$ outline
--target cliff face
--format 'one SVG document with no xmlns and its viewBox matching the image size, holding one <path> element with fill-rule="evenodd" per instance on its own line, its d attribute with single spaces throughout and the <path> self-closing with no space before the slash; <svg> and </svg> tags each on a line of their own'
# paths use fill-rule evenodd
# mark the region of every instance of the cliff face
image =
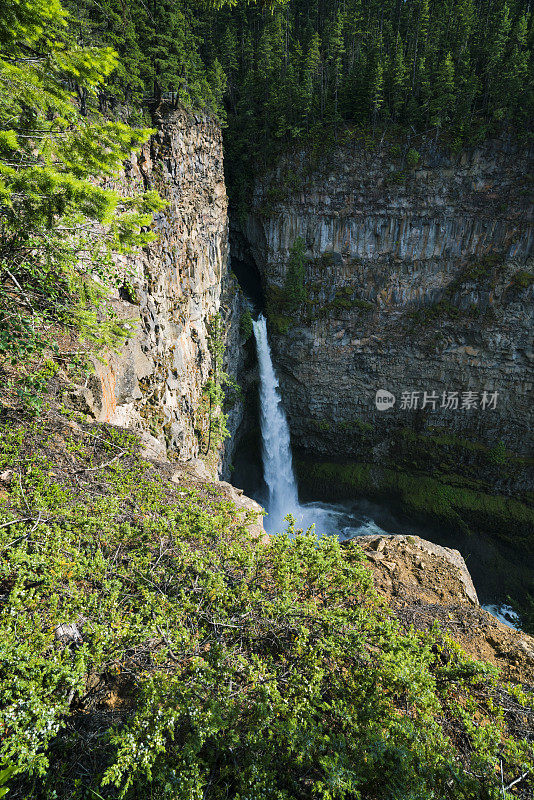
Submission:
<svg viewBox="0 0 534 800">
<path fill-rule="evenodd" d="M 394 448 L 405 447 L 407 430 L 413 442 L 426 434 L 448 436 L 453 451 L 460 439 L 473 443 L 460 457 L 473 463 L 472 447 L 493 448 L 498 441 L 517 453 L 528 453 L 532 414 L 532 268 L 528 265 L 534 238 L 534 228 L 529 193 L 532 153 L 501 139 L 452 157 L 430 142 L 419 144 L 419 160 L 403 157 L 399 148 L 382 146 L 371 152 L 356 144 L 343 146 L 312 166 L 305 157 L 281 162 L 277 170 L 257 184 L 250 213 L 234 232 L 236 254 L 255 261 L 266 286 L 273 344 L 295 448 L 304 458 L 313 455 L 328 459 L 399 460 Z M 304 244 L 306 301 L 296 304 L 287 303 L 286 278 L 290 251 L 300 236 Z M 387 390 L 396 396 L 395 406 L 386 411 L 376 410 L 376 391 Z M 459 407 L 443 407 L 443 393 L 458 392 Z M 477 407 L 462 408 L 465 392 L 474 392 Z M 505 476 L 494 469 L 488 480 L 495 485 L 506 483 Z M 525 488 L 524 472 L 515 470 L 512 482 Z M 494 392 L 498 393 L 495 408 L 487 407 Z M 425 391 L 434 399 L 423 405 Z M 412 454 L 412 467 L 422 453 Z"/>
<path fill-rule="evenodd" d="M 119 265 L 124 274 L 125 287 L 112 298 L 113 311 L 121 318 L 131 318 L 136 324 L 135 333 L 118 354 L 106 354 L 105 362 L 95 361 L 96 372 L 81 391 L 82 400 L 97 419 L 137 430 L 141 433 L 149 454 L 162 458 L 169 452 L 182 459 L 199 456 L 199 434 L 205 434 L 209 423 L 207 402 L 202 392 L 213 366 L 210 350 L 210 328 L 217 313 L 221 313 L 222 329 L 231 341 L 224 366 L 231 372 L 237 370 L 239 358 L 238 325 L 240 301 L 227 266 L 228 240 L 227 198 L 224 180 L 221 129 L 209 116 L 173 111 L 156 115 L 157 132 L 139 154 L 133 157 L 119 180 L 122 190 L 128 193 L 155 187 L 168 202 L 168 208 L 155 216 L 153 225 L 157 240 L 136 255 L 121 258 Z M 236 426 L 240 420 L 238 406 L 230 422 Z"/>
</svg>

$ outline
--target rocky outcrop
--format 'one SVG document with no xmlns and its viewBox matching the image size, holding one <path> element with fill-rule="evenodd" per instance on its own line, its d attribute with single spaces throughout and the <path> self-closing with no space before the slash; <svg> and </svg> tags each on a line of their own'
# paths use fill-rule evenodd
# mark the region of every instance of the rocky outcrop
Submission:
<svg viewBox="0 0 534 800">
<path fill-rule="evenodd" d="M 532 684 L 534 680 L 534 639 L 527 634 L 507 626 L 479 605 L 477 595 L 464 560 L 457 550 L 440 547 L 417 536 L 362 536 L 352 540 L 362 548 L 367 563 L 373 574 L 376 588 L 385 598 L 388 605 L 403 624 L 426 630 L 438 622 L 465 651 L 477 659 L 483 659 L 499 667 L 506 678 Z"/>
<path fill-rule="evenodd" d="M 281 161 L 277 170 L 257 183 L 251 212 L 234 230 L 235 249 L 242 259 L 253 260 L 262 274 L 268 298 L 273 346 L 294 445 L 301 457 L 358 460 L 399 466 L 399 457 L 428 472 L 427 458 L 440 449 L 425 436 L 441 437 L 441 447 L 449 447 L 450 472 L 471 464 L 473 477 L 504 493 L 523 492 L 533 487 L 532 477 L 505 450 L 525 455 L 529 452 L 534 410 L 531 400 L 534 350 L 532 339 L 534 271 L 531 261 L 534 233 L 529 177 L 533 152 L 504 138 L 453 156 L 430 141 L 417 143 L 418 153 L 383 143 L 368 150 L 360 144 L 347 144 L 312 166 L 306 157 Z M 305 246 L 305 301 L 296 306 L 287 302 L 285 282 L 290 251 L 300 236 Z M 396 399 L 388 410 L 378 410 L 375 401 L 378 390 L 388 390 Z M 412 449 L 406 453 L 406 432 L 411 436 Z M 492 450 L 498 444 L 502 455 Z"/>
<path fill-rule="evenodd" d="M 155 115 L 156 132 L 149 143 L 127 164 L 123 176 L 110 183 L 128 194 L 151 187 L 157 189 L 168 202 L 168 207 L 155 215 L 153 225 L 157 239 L 138 253 L 120 257 L 118 265 L 124 276 L 124 287 L 110 299 L 112 311 L 119 318 L 132 320 L 133 334 L 118 354 L 108 353 L 95 362 L 95 373 L 80 391 L 80 401 L 97 419 L 137 430 L 143 439 L 148 456 L 163 459 L 167 452 L 184 459 L 197 457 L 209 423 L 208 406 L 202 391 L 211 372 L 210 332 L 215 316 L 221 314 L 223 335 L 230 340 L 226 369 L 236 372 L 239 365 L 239 329 L 240 299 L 227 265 L 228 241 L 227 201 L 223 170 L 221 126 L 208 116 L 166 109 L 163 105 Z M 239 424 L 239 411 L 236 407 L 229 426 Z"/>
<path fill-rule="evenodd" d="M 375 573 L 375 582 L 378 587 L 395 595 L 411 593 L 428 603 L 438 603 L 446 601 L 479 605 L 477 593 L 463 557 L 458 550 L 442 547 L 417 536 L 386 535 L 382 536 L 366 535 L 354 539 L 362 548 Z"/>
</svg>

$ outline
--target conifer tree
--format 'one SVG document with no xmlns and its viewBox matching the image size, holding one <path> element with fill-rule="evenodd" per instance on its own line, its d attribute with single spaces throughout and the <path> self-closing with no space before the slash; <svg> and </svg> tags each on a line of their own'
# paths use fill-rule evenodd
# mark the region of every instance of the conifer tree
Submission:
<svg viewBox="0 0 534 800">
<path fill-rule="evenodd" d="M 447 53 L 443 58 L 437 70 L 431 89 L 430 114 L 430 121 L 432 125 L 436 127 L 436 137 L 445 123 L 449 121 L 453 108 L 455 93 L 454 68 L 451 53 Z"/>
<path fill-rule="evenodd" d="M 390 97 L 390 110 L 394 119 L 398 118 L 402 110 L 404 104 L 406 85 L 408 76 L 403 53 L 403 45 L 399 32 L 396 39 L 395 50 L 391 62 L 389 73 Z"/>
<path fill-rule="evenodd" d="M 382 40 L 380 35 L 378 35 L 375 42 L 374 49 L 371 58 L 369 76 L 369 100 L 373 123 L 373 125 L 376 123 L 377 115 L 384 102 L 384 68 L 381 47 Z"/>
<path fill-rule="evenodd" d="M 429 0 L 416 0 L 414 6 L 414 25 L 415 33 L 414 37 L 412 83 L 412 92 L 416 92 L 419 78 L 425 66 L 425 53 L 427 40 L 429 21 Z"/>
<path fill-rule="evenodd" d="M 120 61 L 99 91 L 102 110 L 127 102 L 130 109 L 149 97 L 169 92 L 176 102 L 190 107 L 206 107 L 223 119 L 229 109 L 226 168 L 236 175 L 232 162 L 234 153 L 263 169 L 275 151 L 305 136 L 319 137 L 321 129 L 334 137 L 340 123 L 362 126 L 393 122 L 418 130 L 450 126 L 453 141 L 461 142 L 471 135 L 482 135 L 497 123 L 525 125 L 532 114 L 533 88 L 532 34 L 533 16 L 527 0 L 365 0 L 281 0 L 277 2 L 247 2 L 243 0 L 166 0 L 145 4 L 136 0 L 83 0 L 80 41 L 110 44 L 119 50 Z"/>
<path fill-rule="evenodd" d="M 522 96 L 528 80 L 529 62 L 529 55 L 527 47 L 528 27 L 527 15 L 524 13 L 518 16 L 512 28 L 509 42 L 508 51 L 505 56 L 501 78 L 500 91 L 497 99 L 496 108 L 492 113 L 495 118 L 500 119 L 504 116 L 506 108 L 506 99 L 511 100 L 511 106 L 514 112 L 519 106 L 519 100 Z"/>
<path fill-rule="evenodd" d="M 93 98 L 117 64 L 117 56 L 110 48 L 80 47 L 70 42 L 68 16 L 57 0 L 45 5 L 41 0 L 29 0 L 22 4 L 11 4 L 0 9 L 0 275 L 0 359 L 14 361 L 41 352 L 46 345 L 45 328 L 55 322 L 79 328 L 86 339 L 96 339 L 105 335 L 104 327 L 98 323 L 91 298 L 95 297 L 94 273 L 109 281 L 114 279 L 110 250 L 127 250 L 152 238 L 147 231 L 153 211 L 163 206 L 155 192 L 127 199 L 100 187 L 96 179 L 115 175 L 130 152 L 149 136 L 149 130 L 135 130 L 122 123 L 110 121 L 94 113 L 84 117 L 74 102 L 82 87 L 86 98 Z"/>
<path fill-rule="evenodd" d="M 318 32 L 314 32 L 312 36 L 309 44 L 304 67 L 303 81 L 304 113 L 308 123 L 314 106 L 314 99 L 321 93 L 321 82 L 322 60 L 320 48 L 320 37 Z"/>
<path fill-rule="evenodd" d="M 331 90 L 333 102 L 333 111 L 334 119 L 337 119 L 338 109 L 339 91 L 342 77 L 343 61 L 343 55 L 345 51 L 344 38 L 343 34 L 344 30 L 344 16 L 342 12 L 338 11 L 331 24 L 328 37 L 327 48 L 331 79 Z"/>
</svg>

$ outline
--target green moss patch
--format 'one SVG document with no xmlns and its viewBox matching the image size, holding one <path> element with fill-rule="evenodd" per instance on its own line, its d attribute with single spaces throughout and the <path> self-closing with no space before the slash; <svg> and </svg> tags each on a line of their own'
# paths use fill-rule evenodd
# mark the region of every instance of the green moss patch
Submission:
<svg viewBox="0 0 534 800">
<path fill-rule="evenodd" d="M 408 318 L 417 326 L 426 327 L 440 322 L 479 317 L 482 313 L 489 319 L 494 312 L 491 306 L 483 312 L 478 305 L 471 303 L 468 308 L 460 308 L 455 296 L 469 290 L 469 286 L 473 284 L 480 288 L 485 287 L 494 288 L 505 266 L 505 259 L 502 253 L 492 253 L 482 257 L 471 257 L 466 264 L 446 287 L 440 300 L 419 308 L 408 314 Z"/>
<path fill-rule="evenodd" d="M 441 524 L 468 533 L 473 530 L 492 535 L 530 552 L 534 552 L 534 510 L 521 501 L 499 495 L 491 495 L 475 489 L 443 482 L 434 478 L 363 464 L 301 461 L 297 463 L 298 474 L 303 486 L 331 498 L 345 498 L 360 496 L 393 502 L 406 514 L 417 520 Z"/>
<path fill-rule="evenodd" d="M 529 466 L 529 459 L 508 450 L 502 441 L 498 441 L 491 447 L 481 442 L 464 438 L 449 433 L 443 428 L 433 427 L 420 434 L 409 428 L 403 428 L 392 433 L 391 456 L 386 466 L 403 471 L 422 473 L 445 483 L 457 482 L 456 477 L 464 485 L 480 489 L 490 494 L 494 492 L 494 486 L 505 477 L 513 485 L 520 486 L 525 471 Z M 518 498 L 526 500 L 526 494 Z"/>
<path fill-rule="evenodd" d="M 534 274 L 525 270 L 518 270 L 512 277 L 512 284 L 516 287 L 521 289 L 525 289 L 530 287 L 534 282 Z"/>
</svg>

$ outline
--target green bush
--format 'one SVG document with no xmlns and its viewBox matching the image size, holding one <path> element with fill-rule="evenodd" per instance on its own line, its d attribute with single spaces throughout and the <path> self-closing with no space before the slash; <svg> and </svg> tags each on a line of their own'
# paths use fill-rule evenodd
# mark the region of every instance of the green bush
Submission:
<svg viewBox="0 0 534 800">
<path fill-rule="evenodd" d="M 406 163 L 409 168 L 413 169 L 418 166 L 421 159 L 420 153 L 414 148 L 409 148 L 406 157 Z"/>
<path fill-rule="evenodd" d="M 489 457 L 491 462 L 497 465 L 501 465 L 507 462 L 508 456 L 507 451 L 505 445 L 503 441 L 499 441 L 489 452 Z"/>
<path fill-rule="evenodd" d="M 284 335 L 288 333 L 292 326 L 293 322 L 292 318 L 282 314 L 269 314 L 269 321 L 271 325 L 275 332 L 281 335 Z"/>
<path fill-rule="evenodd" d="M 209 492 L 177 487 L 137 457 L 134 438 L 113 428 L 93 426 L 80 436 L 63 434 L 65 451 L 61 461 L 54 429 L 23 428 L 5 426 L 0 441 L 0 471 L 23 463 L 0 506 L 3 602 L 0 617 L 0 758 L 18 769 L 12 796 L 78 800 L 91 796 L 188 800 L 192 798 L 330 798 L 498 798 L 501 762 L 506 776 L 517 776 L 532 762 L 532 745 L 509 736 L 502 714 L 494 703 L 496 675 L 489 667 L 468 658 L 436 628 L 427 634 L 403 629 L 378 600 L 358 544 L 298 533 L 290 522 L 289 533 L 273 537 L 268 547 L 250 538 L 232 504 Z M 115 725 L 97 701 L 112 690 L 124 708 Z M 79 642 L 58 640 L 59 625 L 78 625 Z"/>
<path fill-rule="evenodd" d="M 247 308 L 242 314 L 240 320 L 240 334 L 244 341 L 248 341 L 253 335 L 253 326 L 252 317 L 249 309 Z"/>
<path fill-rule="evenodd" d="M 202 399 L 197 414 L 197 435 L 201 441 L 201 449 L 205 448 L 204 455 L 218 450 L 230 433 L 227 427 L 228 414 L 223 412 L 223 405 L 228 410 L 232 403 L 242 398 L 241 387 L 223 369 L 225 342 L 223 333 L 221 316 L 218 312 L 210 321 L 208 326 L 209 336 L 208 342 L 211 358 L 211 371 L 210 376 L 203 387 Z M 204 432 L 198 422 L 207 418 L 207 440 Z"/>
<path fill-rule="evenodd" d="M 150 138 L 151 129 L 134 129 L 100 115 L 76 102 L 83 96 L 92 100 L 118 66 L 117 54 L 109 47 L 85 46 L 72 35 L 73 22 L 57 0 L 46 3 L 30 0 L 0 9 L 0 194 L 2 221 L 0 228 L 0 377 L 4 383 L 6 373 L 20 397 L 34 414 L 39 411 L 45 382 L 37 378 L 38 362 L 47 349 L 57 347 L 54 332 L 77 333 L 89 350 L 117 346 L 131 334 L 131 324 L 101 313 L 107 292 L 102 287 L 122 284 L 125 266 L 116 267 L 112 253 L 127 253 L 137 246 L 145 246 L 156 237 L 150 229 L 154 211 L 161 211 L 167 204 L 152 190 L 126 196 L 108 187 L 110 177 L 116 175 L 134 150 Z"/>
</svg>

